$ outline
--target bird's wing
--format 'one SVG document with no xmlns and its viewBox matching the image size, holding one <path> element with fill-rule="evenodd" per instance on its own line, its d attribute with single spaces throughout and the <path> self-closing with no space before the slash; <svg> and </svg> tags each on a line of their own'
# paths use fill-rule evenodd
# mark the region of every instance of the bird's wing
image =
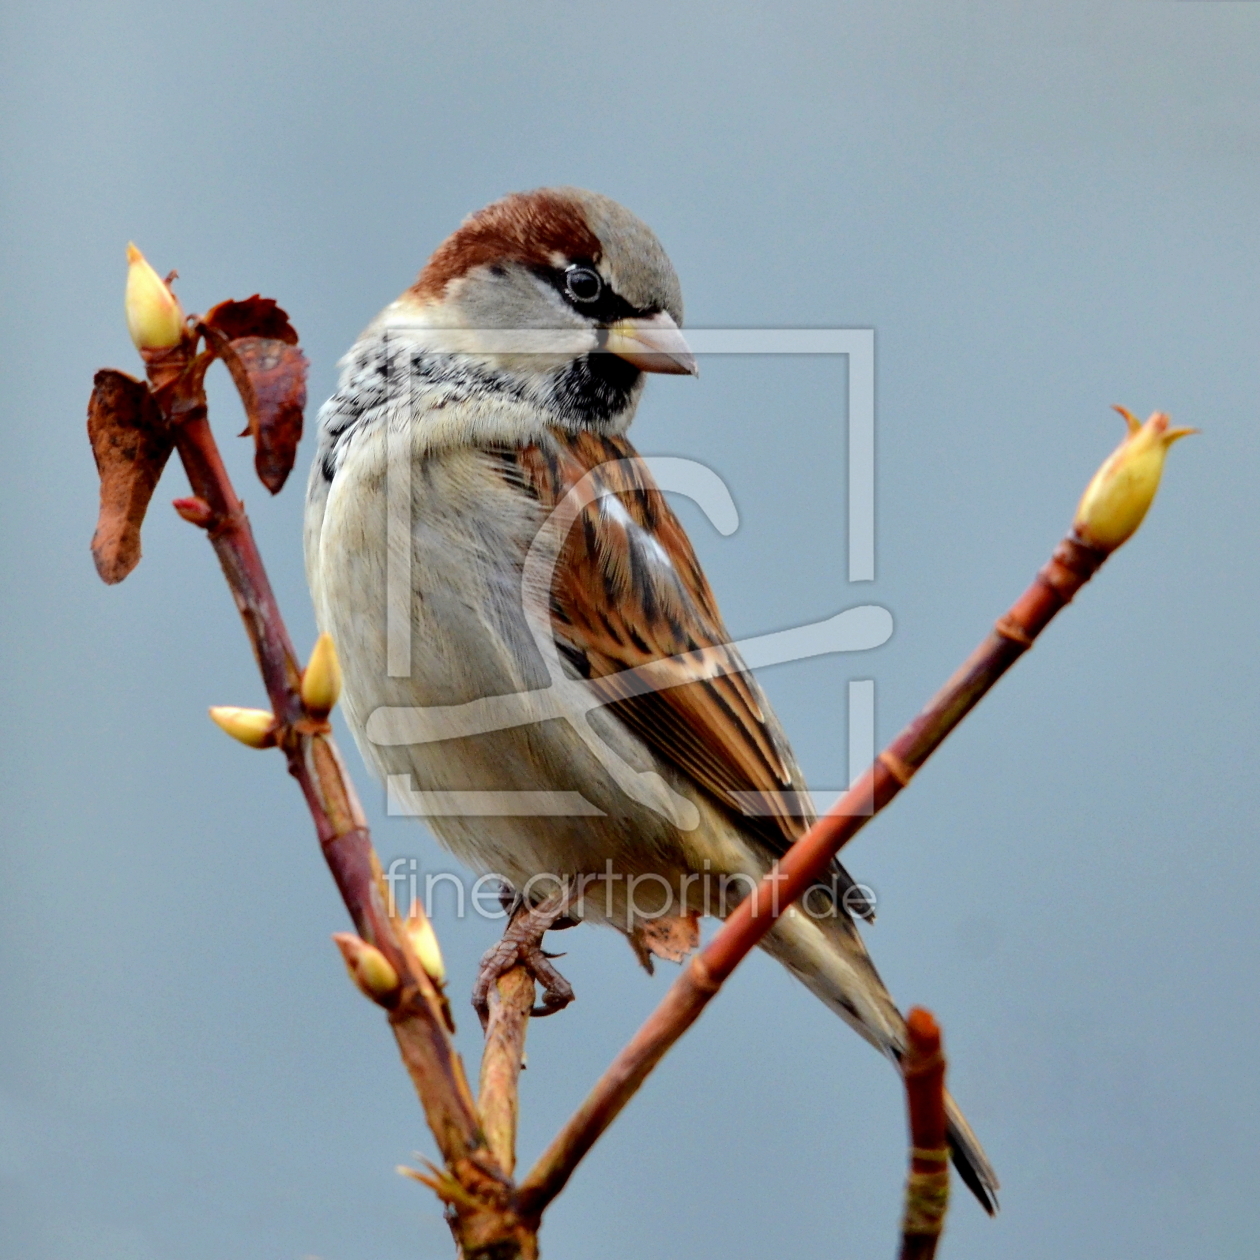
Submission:
<svg viewBox="0 0 1260 1260">
<path fill-rule="evenodd" d="M 560 552 L 551 587 L 552 629 L 559 648 L 583 676 L 597 682 L 611 709 L 661 757 L 680 769 L 736 815 L 775 855 L 784 853 L 814 819 L 814 811 L 789 746 L 760 689 L 731 643 L 712 593 L 683 528 L 630 443 L 624 439 L 554 431 L 545 442 L 501 453 L 515 476 L 549 513 L 573 494 L 579 505 Z M 654 662 L 653 689 L 643 695 L 628 671 Z"/>
</svg>

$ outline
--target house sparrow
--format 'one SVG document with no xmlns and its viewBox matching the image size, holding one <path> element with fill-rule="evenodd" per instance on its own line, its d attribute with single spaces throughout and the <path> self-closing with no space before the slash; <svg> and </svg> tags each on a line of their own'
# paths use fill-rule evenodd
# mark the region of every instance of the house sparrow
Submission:
<svg viewBox="0 0 1260 1260">
<path fill-rule="evenodd" d="M 559 793 L 583 808 L 504 814 L 499 807 L 430 816 L 432 831 L 462 861 L 528 891 L 543 873 L 579 894 L 564 904 L 570 918 L 608 923 L 627 935 L 642 960 L 683 955 L 718 880 L 736 901 L 806 829 L 815 817 L 798 765 L 765 696 L 735 650 L 685 532 L 626 436 L 649 372 L 695 373 L 695 363 L 681 336 L 682 298 L 676 273 L 652 230 L 611 199 L 571 187 L 509 195 L 472 216 L 436 250 L 414 284 L 372 322 L 343 361 L 339 387 L 322 409 L 306 507 L 305 560 L 319 626 L 336 641 L 344 672 L 344 713 L 368 764 L 384 776 L 405 775 L 427 793 Z M 761 944 L 795 976 L 894 1063 L 904 1047 L 904 1021 L 874 969 L 849 911 L 870 911 L 838 863 L 832 881 L 810 890 L 814 905 L 785 912 Z M 950 1136 L 956 1168 L 987 1210 L 994 1210 L 997 1179 L 972 1131 L 950 1100 Z M 523 696 L 550 696 L 534 721 L 443 726 L 450 718 Z M 402 601 L 404 661 L 391 657 L 387 591 L 391 572 L 409 574 Z M 413 743 L 381 737 L 389 710 L 420 711 L 429 735 Z M 391 476 L 411 502 L 401 536 L 386 517 Z"/>
</svg>

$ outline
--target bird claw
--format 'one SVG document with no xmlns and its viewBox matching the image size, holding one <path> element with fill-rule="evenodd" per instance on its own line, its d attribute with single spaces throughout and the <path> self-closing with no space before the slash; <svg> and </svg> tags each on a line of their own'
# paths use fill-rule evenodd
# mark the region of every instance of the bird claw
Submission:
<svg viewBox="0 0 1260 1260">
<path fill-rule="evenodd" d="M 524 896 L 504 881 L 499 889 L 499 901 L 504 911 L 510 918 L 515 917 L 524 905 Z M 569 929 L 578 925 L 582 920 L 567 915 L 567 903 L 562 905 L 561 911 L 546 930 L 556 931 Z"/>
<path fill-rule="evenodd" d="M 543 989 L 542 1002 L 531 1009 L 531 1016 L 541 1017 L 555 1013 L 569 1004 L 575 995 L 571 985 L 549 961 L 562 955 L 547 954 L 541 947 L 542 938 L 548 930 L 574 926 L 576 921 L 567 916 L 568 901 L 567 890 L 560 890 L 535 907 L 529 908 L 513 894 L 509 923 L 502 937 L 482 958 L 472 996 L 472 1004 L 478 1015 L 484 1032 L 488 1026 L 490 990 L 497 980 L 520 964 Z"/>
</svg>

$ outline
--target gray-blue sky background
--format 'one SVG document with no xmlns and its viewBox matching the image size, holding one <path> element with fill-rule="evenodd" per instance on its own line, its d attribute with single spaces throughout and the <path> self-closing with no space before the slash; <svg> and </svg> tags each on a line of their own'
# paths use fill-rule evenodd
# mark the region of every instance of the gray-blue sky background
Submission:
<svg viewBox="0 0 1260 1260">
<path fill-rule="evenodd" d="M 0 1250 L 24 1260 L 446 1257 L 451 1246 L 431 1196 L 391 1171 L 431 1144 L 381 1018 L 350 988 L 327 936 L 345 923 L 298 796 L 275 756 L 246 753 L 210 726 L 207 703 L 261 703 L 261 687 L 210 550 L 166 505 L 186 484 L 174 466 L 158 489 L 139 570 L 116 590 L 97 582 L 88 553 L 97 489 L 82 422 L 93 369 L 137 366 L 122 320 L 123 246 L 133 237 L 193 309 L 261 290 L 289 309 L 312 361 L 311 418 L 352 338 L 464 214 L 508 190 L 569 181 L 616 196 L 654 225 L 680 272 L 692 325 L 873 326 L 877 340 L 878 579 L 845 585 L 839 363 L 814 360 L 705 361 L 701 380 L 652 380 L 634 434 L 642 450 L 703 459 L 728 480 L 743 521 L 729 540 L 683 510 L 735 634 L 781 628 L 871 600 L 893 611 L 895 637 L 877 652 L 779 667 L 762 675 L 812 782 L 833 787 L 843 777 L 846 679 L 875 677 L 881 740 L 909 718 L 1025 584 L 1061 533 L 1089 474 L 1122 433 L 1112 401 L 1204 428 L 1173 452 L 1167 484 L 1145 528 L 847 857 L 882 900 L 870 947 L 898 1000 L 931 1005 L 945 1026 L 953 1084 L 1004 1179 L 1003 1213 L 991 1223 L 959 1192 L 943 1256 L 1254 1257 L 1257 1012 L 1256 672 L 1260 5 L 1242 3 L 665 5 L 47 3 L 0 16 L 3 260 L 0 504 L 4 833 L 0 851 Z M 888 1067 L 774 965 L 751 959 L 581 1169 L 545 1224 L 548 1257 L 892 1255 L 904 1158 L 901 1092 Z M 663 991 L 614 936 L 583 928 L 560 938 L 579 1002 L 531 1030 L 521 1148 L 531 1158 Z M 215 417 L 298 643 L 314 638 L 299 553 L 302 469 L 274 502 L 252 479 L 234 402 L 218 380 Z M 352 749 L 382 855 L 455 870 L 418 825 L 385 814 Z M 438 914 L 459 1009 L 495 925 Z"/>
</svg>

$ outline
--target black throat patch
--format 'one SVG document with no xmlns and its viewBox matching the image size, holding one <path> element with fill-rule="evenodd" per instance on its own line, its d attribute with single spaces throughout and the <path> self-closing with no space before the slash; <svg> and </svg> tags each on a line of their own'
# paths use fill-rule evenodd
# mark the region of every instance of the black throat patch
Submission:
<svg viewBox="0 0 1260 1260">
<path fill-rule="evenodd" d="M 633 404 L 635 396 L 642 384 L 644 375 L 639 368 L 611 353 L 596 352 L 577 359 L 558 371 L 552 391 L 551 406 L 569 425 L 602 429 L 611 421 L 621 417 Z"/>
</svg>

